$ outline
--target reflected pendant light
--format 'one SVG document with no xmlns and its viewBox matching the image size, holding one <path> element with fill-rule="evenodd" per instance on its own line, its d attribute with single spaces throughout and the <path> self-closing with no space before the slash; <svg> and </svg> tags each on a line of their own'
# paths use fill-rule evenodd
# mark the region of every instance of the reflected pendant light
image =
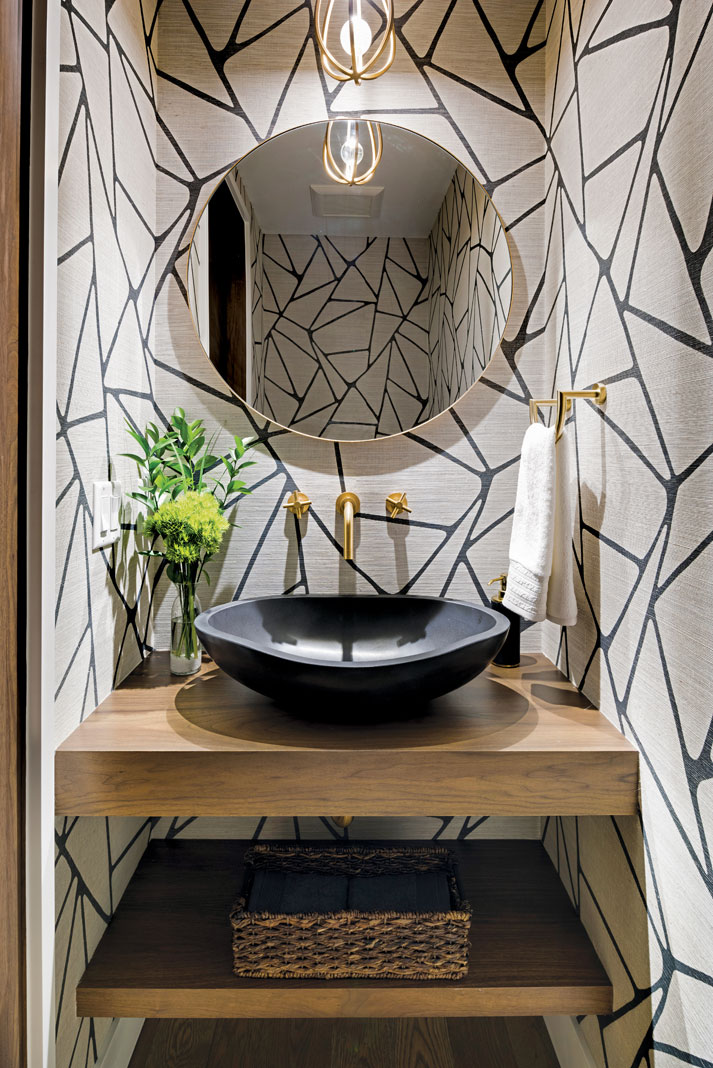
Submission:
<svg viewBox="0 0 713 1068">
<path fill-rule="evenodd" d="M 339 82 L 353 81 L 358 84 L 363 80 L 372 80 L 386 72 L 393 62 L 395 51 L 394 9 L 392 0 L 315 0 L 315 31 L 325 73 Z"/>
<path fill-rule="evenodd" d="M 328 122 L 323 145 L 323 161 L 326 172 L 333 181 L 350 186 L 357 186 L 365 184 L 371 180 L 381 159 L 383 148 L 381 129 L 379 123 L 366 120 L 332 120 Z"/>
</svg>

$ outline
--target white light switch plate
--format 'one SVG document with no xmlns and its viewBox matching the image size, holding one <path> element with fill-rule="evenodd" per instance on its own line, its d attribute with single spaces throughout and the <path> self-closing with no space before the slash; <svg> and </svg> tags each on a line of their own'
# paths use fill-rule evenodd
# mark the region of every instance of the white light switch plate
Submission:
<svg viewBox="0 0 713 1068">
<path fill-rule="evenodd" d="M 120 524 L 120 510 L 122 495 L 121 483 L 108 481 L 93 483 L 93 531 L 92 546 L 94 550 L 111 545 L 119 540 L 121 531 Z"/>
</svg>

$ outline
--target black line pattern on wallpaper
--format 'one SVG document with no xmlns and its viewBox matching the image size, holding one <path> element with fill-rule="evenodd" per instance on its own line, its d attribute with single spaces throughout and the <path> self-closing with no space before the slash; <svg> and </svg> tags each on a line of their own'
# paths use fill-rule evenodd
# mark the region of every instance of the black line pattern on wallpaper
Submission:
<svg viewBox="0 0 713 1068">
<path fill-rule="evenodd" d="M 133 524 L 126 519 L 122 543 L 109 549 L 91 552 L 92 481 L 110 476 L 110 462 L 119 450 L 124 417 L 141 424 L 154 415 L 151 342 L 155 267 L 162 251 L 155 220 L 154 98 L 143 39 L 150 23 L 141 24 L 142 11 L 119 2 L 113 5 L 64 3 L 61 9 L 61 70 L 58 265 L 57 474 L 56 721 L 61 740 L 137 662 L 150 634 L 150 606 L 158 576 L 133 554 Z M 92 1064 L 105 1043 L 110 1021 L 75 1018 L 74 989 L 150 836 L 153 820 L 63 820 L 56 825 L 56 1054 L 59 1067 Z"/>
<path fill-rule="evenodd" d="M 512 292 L 512 273 L 506 237 L 492 203 L 463 165 L 458 165 L 428 238 L 358 238 L 263 234 L 254 276 L 253 325 L 254 406 L 283 425 L 313 435 L 350 440 L 365 439 L 398 433 L 432 418 L 454 403 L 484 372 L 504 330 Z"/>
<path fill-rule="evenodd" d="M 398 57 L 388 76 L 369 87 L 369 108 L 349 88 L 328 85 L 316 60 L 309 4 L 277 0 L 216 6 L 172 0 L 133 9 L 121 0 L 106 8 L 64 3 L 60 271 L 59 476 L 58 721 L 64 735 L 144 653 L 153 598 L 160 644 L 166 586 L 130 570 L 130 517 L 123 551 L 94 557 L 88 551 L 89 486 L 123 447 L 123 412 L 138 423 L 179 403 L 196 404 L 216 423 L 263 439 L 255 496 L 241 508 L 241 538 L 229 548 L 216 596 L 329 588 L 423 591 L 485 600 L 484 580 L 502 569 L 528 397 L 561 383 L 606 380 L 611 396 L 604 412 L 582 403 L 575 416 L 581 526 L 576 542 L 581 619 L 563 638 L 547 633 L 548 649 L 642 748 L 644 830 L 637 820 L 550 820 L 544 838 L 615 982 L 618 1008 L 611 1017 L 581 1021 L 598 1064 L 611 1068 L 712 1067 L 711 743 L 705 672 L 711 638 L 703 597 L 711 554 L 711 449 L 699 436 L 710 420 L 711 203 L 697 185 L 710 171 L 711 108 L 704 93 L 712 48 L 711 4 L 656 0 L 646 8 L 613 0 L 487 5 L 476 0 L 398 5 Z M 185 303 L 185 259 L 191 227 L 210 188 L 245 150 L 279 128 L 357 110 L 393 117 L 441 141 L 474 168 L 506 219 L 516 252 L 515 305 L 505 340 L 474 394 L 435 423 L 395 441 L 390 467 L 371 446 L 313 446 L 258 419 L 225 392 L 197 349 Z M 58 926 L 58 974 L 64 983 L 58 1026 L 59 1068 L 91 1063 L 107 1021 L 75 1021 L 68 996 L 150 831 L 143 821 L 111 822 L 111 832 L 135 845 L 110 851 L 102 820 L 58 826 L 58 872 L 72 871 L 73 886 Z M 369 486 L 355 568 L 341 564 L 332 508 L 337 492 L 359 472 Z M 307 527 L 285 526 L 280 504 L 304 477 L 314 483 L 316 504 Z M 418 503 L 413 525 L 386 522 L 376 505 L 398 480 Z M 102 901 L 95 888 L 109 856 L 124 856 Z M 458 834 L 464 826 L 435 816 L 421 834 Z M 155 832 L 197 833 L 202 822 L 181 821 Z M 288 821 L 279 834 L 313 833 L 310 821 Z M 252 822 L 248 834 L 275 834 L 270 820 Z M 485 833 L 490 822 L 472 818 L 467 833 Z M 547 108 L 544 99 L 544 27 L 547 31 Z M 438 521 L 423 520 L 437 496 Z M 696 624 L 682 637 L 681 617 Z"/>
<path fill-rule="evenodd" d="M 109 462 L 126 485 L 135 474 L 121 458 L 124 415 L 140 426 L 149 418 L 164 418 L 176 403 L 202 403 L 218 425 L 256 434 L 263 442 L 250 507 L 241 508 L 242 541 L 227 553 L 234 584 L 221 595 L 250 595 L 253 589 L 317 590 L 334 581 L 324 568 L 327 557 L 338 565 L 341 553 L 332 518 L 318 500 L 306 531 L 294 524 L 286 553 L 295 578 L 285 575 L 281 504 L 309 452 L 300 440 L 256 418 L 210 377 L 205 363 L 185 366 L 175 357 L 198 342 L 166 339 L 166 324 L 190 324 L 185 303 L 185 257 L 190 230 L 207 193 L 238 156 L 281 124 L 314 120 L 351 106 L 343 91 L 328 86 L 316 61 L 309 4 L 264 0 L 202 11 L 180 0 L 132 5 L 125 0 L 106 3 L 63 2 L 61 123 L 58 415 L 58 524 L 61 579 L 58 588 L 58 734 L 62 738 L 152 646 L 152 616 L 158 620 L 158 644 L 167 590 L 158 573 L 136 568 L 131 515 L 125 516 L 123 545 L 94 555 L 88 550 L 92 481 L 106 473 Z M 376 512 L 376 499 L 365 500 L 359 561 L 338 580 L 383 591 L 407 588 L 486 600 L 485 581 L 500 568 L 512 505 L 518 448 L 529 395 L 523 365 L 528 352 L 534 392 L 542 380 L 537 350 L 545 329 L 528 326 L 543 280 L 535 266 L 511 336 L 483 389 L 510 412 L 511 430 L 498 448 L 477 440 L 455 410 L 443 422 L 400 440 L 406 468 L 427 465 L 433 487 L 453 486 L 434 523 L 420 516 L 409 526 Z M 534 29 L 541 6 L 517 5 L 515 54 L 494 43 L 485 66 L 495 92 L 471 82 L 467 57 L 445 76 L 436 41 L 447 35 L 452 9 L 440 17 L 417 2 L 399 22 L 399 55 L 388 87 L 373 94 L 374 107 L 435 133 L 474 166 L 490 190 L 516 184 L 510 208 L 526 244 L 533 246 L 543 191 L 536 161 L 543 152 L 540 127 L 528 95 L 542 92 L 532 66 L 544 44 Z M 136 862 L 149 833 L 211 833 L 205 821 L 106 821 L 85 819 L 57 825 L 58 889 L 70 870 L 71 895 L 59 888 L 57 1057 L 60 1068 L 92 1063 L 106 1036 L 109 1021 L 76 1021 L 70 995 Z M 471 139 L 434 86 L 441 76 L 448 81 L 440 91 L 467 105 L 472 95 L 494 105 L 500 124 L 515 112 L 529 135 L 485 168 L 466 147 Z M 534 833 L 536 820 L 504 827 L 502 820 L 437 818 L 389 824 L 392 834 L 454 837 L 482 833 Z M 238 834 L 291 836 L 338 833 L 329 820 L 242 821 Z M 325 444 L 318 477 L 332 505 L 340 484 L 353 477 L 353 456 Z M 488 19 L 475 9 L 455 31 L 462 40 L 498 37 Z M 112 838 L 131 841 L 116 871 L 111 867 Z M 373 821 L 356 821 L 354 835 L 389 833 Z M 410 83 L 409 107 L 403 108 L 400 66 Z M 394 542 L 395 564 L 382 566 L 389 537 Z M 470 427 L 479 420 L 472 403 L 462 414 Z M 429 37 L 427 53 L 410 41 Z M 372 548 L 365 544 L 372 529 L 379 535 Z M 216 156 L 205 160 L 206 144 Z"/>
<path fill-rule="evenodd" d="M 255 407 L 279 423 L 312 435 L 351 439 L 371 438 L 399 432 L 421 421 L 428 407 L 430 371 L 428 336 L 428 244 L 426 239 L 336 237 L 262 234 L 262 302 L 261 354 L 255 381 Z"/>
<path fill-rule="evenodd" d="M 56 1034 L 59 1063 L 89 1065 L 101 1051 L 109 1021 L 91 1019 L 77 1020 L 74 1016 L 74 987 L 89 961 L 93 950 L 91 934 L 97 923 L 103 928 L 110 920 L 115 906 L 148 842 L 154 820 L 82 819 L 76 817 L 59 820 L 56 832 L 55 878 L 56 882 L 56 912 L 55 929 L 58 945 L 67 949 L 58 959 L 56 986 Z"/>
<path fill-rule="evenodd" d="M 580 620 L 576 629 L 546 635 L 551 654 L 641 749 L 643 820 L 558 819 L 549 821 L 544 837 L 564 882 L 616 978 L 617 1005 L 612 1017 L 581 1021 L 598 1062 L 610 1068 L 713 1064 L 713 762 L 713 721 L 706 679 L 710 677 L 711 623 L 702 592 L 709 584 L 713 522 L 712 444 L 713 216 L 710 197 L 713 109 L 706 87 L 713 49 L 713 9 L 710 4 L 659 3 L 633 13 L 620 4 L 559 1 L 551 5 L 548 50 L 556 59 L 548 81 L 548 143 L 552 167 L 548 195 L 548 296 L 557 316 L 559 337 L 554 382 L 581 388 L 606 375 L 611 397 L 604 412 L 578 411 L 574 428 L 579 479 L 579 526 L 574 545 L 578 571 Z M 606 883 L 627 887 L 616 901 Z M 648 954 L 636 947 L 648 937 Z"/>
<path fill-rule="evenodd" d="M 506 235 L 491 200 L 487 199 L 473 177 L 462 165 L 458 165 L 429 239 L 429 346 L 432 377 L 428 391 L 430 402 L 425 418 L 437 415 L 456 401 L 480 376 L 487 366 L 505 329 L 512 293 L 512 270 Z"/>
</svg>

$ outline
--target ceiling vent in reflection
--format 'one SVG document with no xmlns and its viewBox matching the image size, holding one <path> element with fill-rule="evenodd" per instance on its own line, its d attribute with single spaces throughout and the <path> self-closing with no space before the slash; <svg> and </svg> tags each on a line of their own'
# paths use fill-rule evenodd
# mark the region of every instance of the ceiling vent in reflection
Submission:
<svg viewBox="0 0 713 1068">
<path fill-rule="evenodd" d="M 311 184 L 310 189 L 313 215 L 320 218 L 336 217 L 349 218 L 377 218 L 381 215 L 384 187 L 371 186 L 367 189 L 352 187 L 347 189 L 342 186 Z"/>
</svg>

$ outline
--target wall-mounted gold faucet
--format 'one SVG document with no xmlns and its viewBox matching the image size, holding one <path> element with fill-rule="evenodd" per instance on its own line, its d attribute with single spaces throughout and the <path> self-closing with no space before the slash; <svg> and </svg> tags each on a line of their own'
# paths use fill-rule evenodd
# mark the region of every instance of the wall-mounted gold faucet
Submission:
<svg viewBox="0 0 713 1068">
<path fill-rule="evenodd" d="M 347 491 L 340 494 L 336 501 L 337 511 L 344 516 L 343 555 L 345 560 L 352 561 L 354 557 L 354 516 L 360 509 L 360 499 L 354 492 Z"/>
</svg>

